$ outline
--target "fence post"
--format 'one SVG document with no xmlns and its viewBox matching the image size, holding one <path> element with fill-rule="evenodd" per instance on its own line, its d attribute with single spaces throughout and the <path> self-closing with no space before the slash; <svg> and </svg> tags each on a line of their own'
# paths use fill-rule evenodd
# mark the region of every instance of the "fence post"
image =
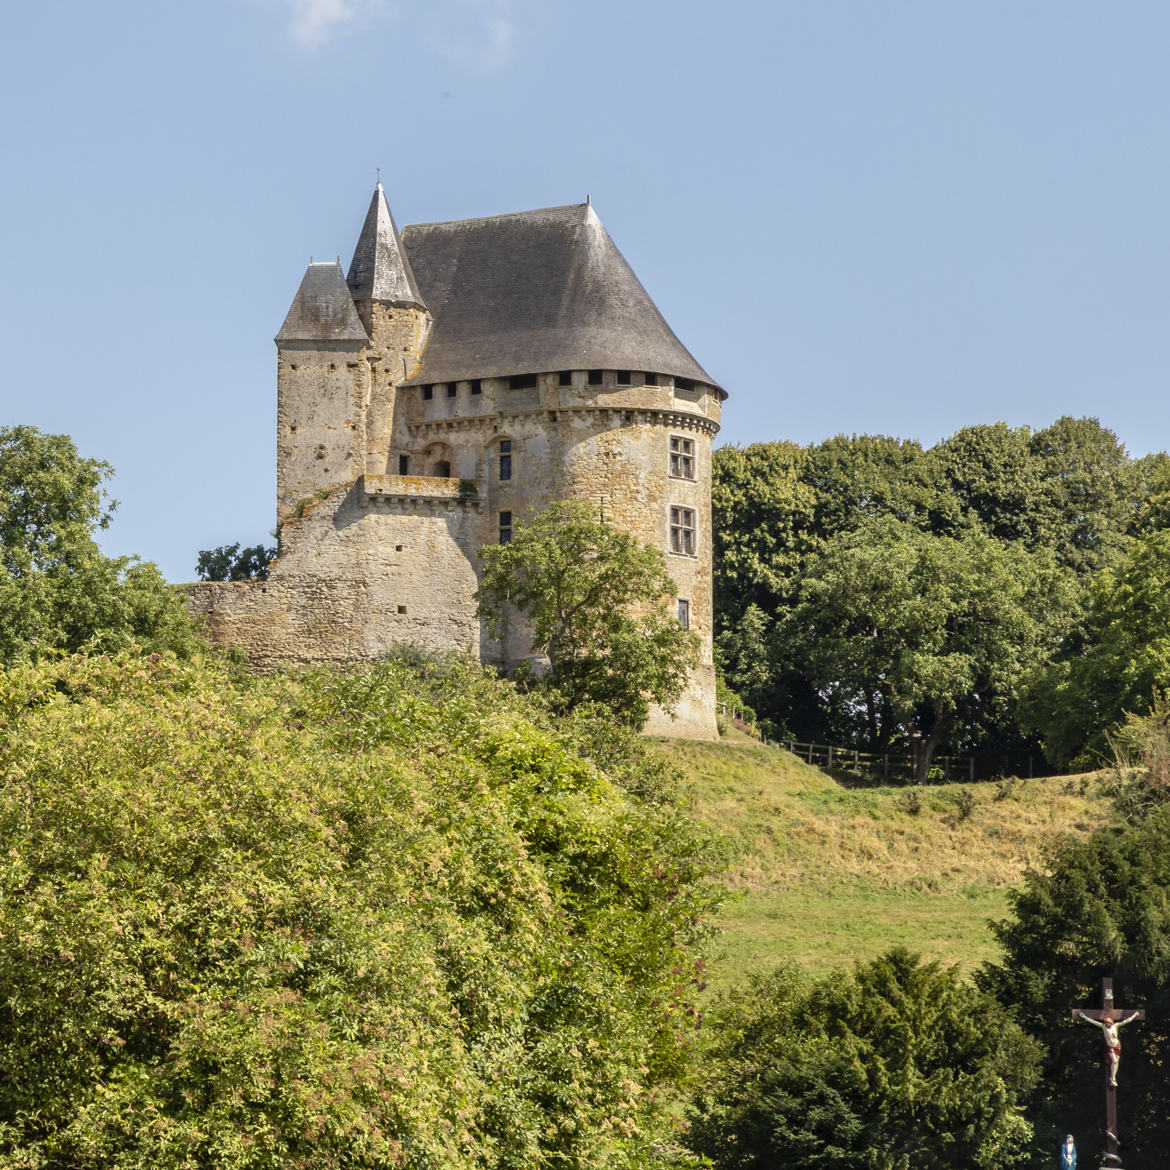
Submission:
<svg viewBox="0 0 1170 1170">
<path fill-rule="evenodd" d="M 807 752 L 807 761 L 811 766 L 813 755 L 813 745 L 811 742 L 807 744 L 808 751 Z"/>
<path fill-rule="evenodd" d="M 975 778 L 975 759 L 972 755 L 969 760 L 969 770 L 970 782 L 974 784 Z"/>
<path fill-rule="evenodd" d="M 889 754 L 888 751 L 884 753 L 883 760 L 883 779 L 889 779 Z"/>
<path fill-rule="evenodd" d="M 827 750 L 827 762 L 826 767 L 831 769 L 833 760 L 833 749 L 832 745 L 828 745 Z"/>
</svg>

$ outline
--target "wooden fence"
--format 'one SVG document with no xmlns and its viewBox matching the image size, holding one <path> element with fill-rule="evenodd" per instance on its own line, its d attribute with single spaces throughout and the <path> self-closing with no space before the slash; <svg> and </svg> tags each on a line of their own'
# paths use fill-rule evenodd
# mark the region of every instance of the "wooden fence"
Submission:
<svg viewBox="0 0 1170 1170">
<path fill-rule="evenodd" d="M 787 739 L 779 745 L 807 762 L 830 771 L 843 771 L 890 780 L 914 780 L 917 771 L 918 755 L 912 752 L 893 752 L 875 753 Z M 970 756 L 935 755 L 931 762 L 931 779 L 944 781 L 961 780 L 975 781 L 975 758 Z"/>
<path fill-rule="evenodd" d="M 914 780 L 917 770 L 918 756 L 916 752 L 893 752 L 875 753 L 823 744 L 807 743 L 787 739 L 773 742 L 809 763 L 829 771 L 836 770 L 889 780 Z M 971 756 L 936 755 L 932 758 L 930 779 L 941 782 L 966 780 L 973 782 L 975 778 L 975 758 Z M 720 702 L 717 709 L 722 716 L 733 718 L 739 728 L 766 744 L 770 742 L 753 722 L 746 721 L 744 709 L 736 705 Z M 1029 758 L 1029 776 L 1032 762 Z"/>
</svg>

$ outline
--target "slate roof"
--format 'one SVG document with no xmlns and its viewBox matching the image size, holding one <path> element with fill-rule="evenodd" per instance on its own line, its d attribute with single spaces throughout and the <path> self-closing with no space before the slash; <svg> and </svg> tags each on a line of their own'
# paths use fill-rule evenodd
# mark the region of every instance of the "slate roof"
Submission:
<svg viewBox="0 0 1170 1170">
<path fill-rule="evenodd" d="M 368 338 L 354 305 L 352 297 L 338 262 L 311 262 L 307 270 L 282 326 L 275 338 L 276 342 L 326 340 L 367 342 Z"/>
<path fill-rule="evenodd" d="M 401 243 L 434 320 L 421 363 L 408 385 L 584 368 L 644 370 L 717 385 L 673 333 L 588 203 L 469 220 L 406 226 Z"/>
<path fill-rule="evenodd" d="M 405 306 L 426 307 L 417 287 L 410 265 L 400 248 L 398 232 L 386 200 L 382 184 L 378 182 L 355 250 L 346 281 L 356 300 L 377 300 Z"/>
</svg>

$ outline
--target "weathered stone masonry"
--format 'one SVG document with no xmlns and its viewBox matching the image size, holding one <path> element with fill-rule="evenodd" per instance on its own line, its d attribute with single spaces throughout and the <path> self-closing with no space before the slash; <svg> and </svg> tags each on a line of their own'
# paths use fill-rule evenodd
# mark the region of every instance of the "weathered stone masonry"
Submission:
<svg viewBox="0 0 1170 1170">
<path fill-rule="evenodd" d="M 277 503 L 279 554 L 267 581 L 187 586 L 188 599 L 218 641 L 242 646 L 255 664 L 367 662 L 406 641 L 434 650 L 465 649 L 506 668 L 531 653 L 525 629 L 514 623 L 500 644 L 487 639 L 474 610 L 480 547 L 509 536 L 510 525 L 560 499 L 587 499 L 608 521 L 662 550 L 678 591 L 680 615 L 702 638 L 702 658 L 674 718 L 655 711 L 648 731 L 706 739 L 715 735 L 711 581 L 710 454 L 725 395 L 674 336 L 588 204 L 473 220 L 408 227 L 400 237 L 378 184 L 347 277 L 338 264 L 310 264 L 276 341 L 278 350 Z"/>
</svg>

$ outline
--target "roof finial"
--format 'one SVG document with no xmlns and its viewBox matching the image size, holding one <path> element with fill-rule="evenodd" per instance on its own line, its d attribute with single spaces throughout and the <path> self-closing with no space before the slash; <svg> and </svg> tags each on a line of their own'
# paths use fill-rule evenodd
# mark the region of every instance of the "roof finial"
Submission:
<svg viewBox="0 0 1170 1170">
<path fill-rule="evenodd" d="M 587 192 L 587 206 L 591 206 L 591 197 Z"/>
<path fill-rule="evenodd" d="M 376 170 L 377 176 L 377 184 L 381 187 L 381 168 L 377 166 Z"/>
</svg>

